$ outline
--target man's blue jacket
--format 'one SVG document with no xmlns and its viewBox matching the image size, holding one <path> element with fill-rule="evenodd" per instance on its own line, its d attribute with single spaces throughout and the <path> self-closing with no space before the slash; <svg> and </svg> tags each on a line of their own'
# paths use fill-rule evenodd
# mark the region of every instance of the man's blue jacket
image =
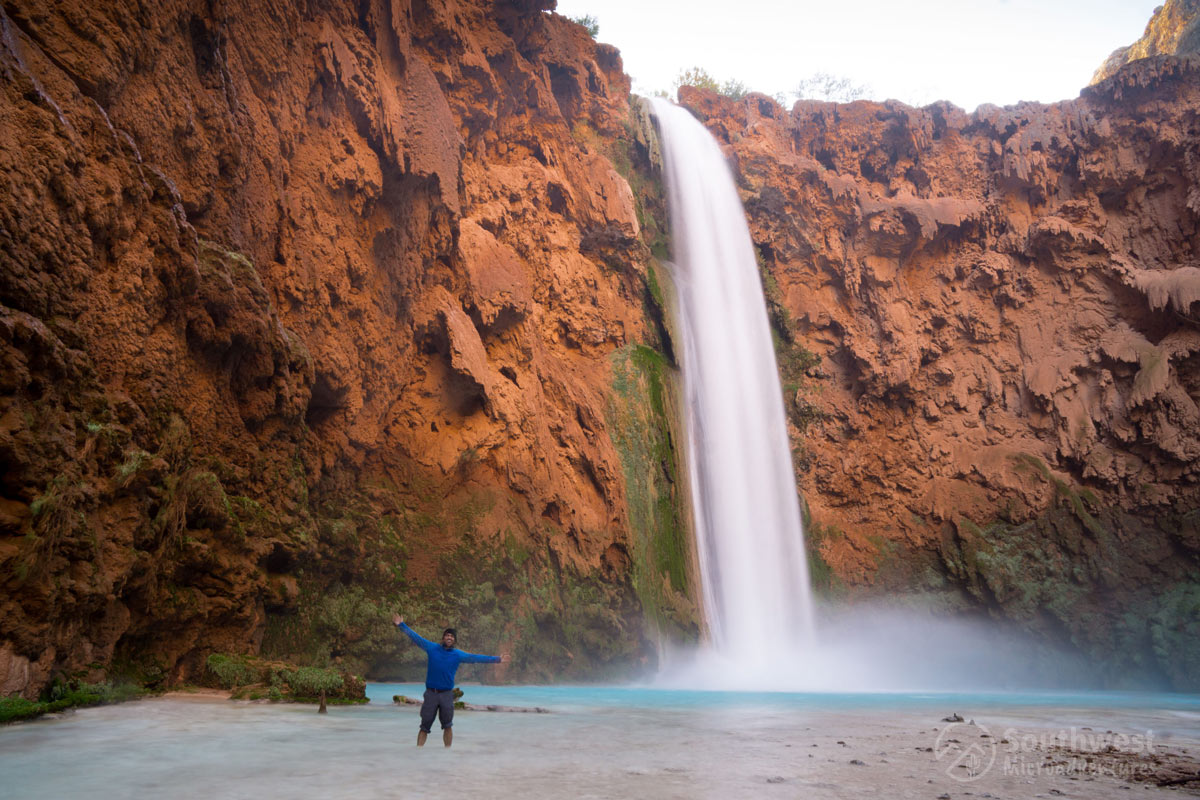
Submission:
<svg viewBox="0 0 1200 800">
<path fill-rule="evenodd" d="M 456 648 L 448 649 L 439 643 L 432 642 L 420 636 L 403 621 L 396 626 L 402 631 L 416 644 L 427 653 L 428 661 L 426 680 L 426 687 L 439 691 L 454 689 L 456 671 L 460 663 L 497 663 L 502 660 L 496 656 L 473 654 Z"/>
</svg>

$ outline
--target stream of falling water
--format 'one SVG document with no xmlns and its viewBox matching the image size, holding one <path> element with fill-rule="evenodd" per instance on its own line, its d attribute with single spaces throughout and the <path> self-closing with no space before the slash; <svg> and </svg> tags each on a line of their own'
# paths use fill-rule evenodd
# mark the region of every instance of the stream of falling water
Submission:
<svg viewBox="0 0 1200 800">
<path fill-rule="evenodd" d="M 716 141 L 688 111 L 661 99 L 652 99 L 663 151 L 678 300 L 685 416 L 695 529 L 710 642 L 700 657 L 711 662 L 707 672 L 716 685 L 766 687 L 779 679 L 779 655 L 802 657 L 813 640 L 813 606 L 782 395 L 763 292 L 749 230 L 730 170 Z"/>
</svg>

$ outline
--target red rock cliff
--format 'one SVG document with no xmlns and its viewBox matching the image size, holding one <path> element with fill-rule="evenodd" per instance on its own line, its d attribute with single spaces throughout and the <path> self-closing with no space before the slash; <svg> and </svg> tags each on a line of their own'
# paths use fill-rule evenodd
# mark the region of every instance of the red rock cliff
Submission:
<svg viewBox="0 0 1200 800">
<path fill-rule="evenodd" d="M 790 113 L 761 95 L 734 101 L 703 90 L 683 89 L 681 98 L 725 145 L 736 170 L 783 338 L 781 369 L 790 378 L 800 485 L 814 521 L 809 536 L 833 590 L 904 589 L 953 607 L 982 608 L 1098 657 L 1147 671 L 1183 687 L 1200 684 L 1200 582 L 1200 267 L 1200 58 L 1156 58 L 1134 62 L 1071 102 L 963 111 L 945 104 L 916 109 L 893 103 L 798 103 Z"/>
<path fill-rule="evenodd" d="M 1096 71 L 1090 83 L 1095 84 L 1114 74 L 1121 66 L 1132 61 L 1159 55 L 1186 55 L 1200 52 L 1200 0 L 1167 0 L 1162 5 L 1156 8 L 1141 38 L 1131 45 L 1116 49 Z"/>
<path fill-rule="evenodd" d="M 114 662 L 152 680 L 196 676 L 208 651 L 269 651 L 380 671 L 395 653 L 386 618 L 399 605 L 419 627 L 458 621 L 474 633 L 472 650 L 515 645 L 518 675 L 584 674 L 647 657 L 640 603 L 631 583 L 639 542 L 632 538 L 610 384 L 629 346 L 659 341 L 643 305 L 648 255 L 629 182 L 613 168 L 634 158 L 628 89 L 618 53 L 537 2 L 192 3 L 38 3 L 3 5 L 1 147 L 6 185 L 0 209 L 0 447 L 5 471 L 0 496 L 0 687 L 33 694 L 54 674 L 100 676 Z M 656 464 L 646 469 L 665 492 L 671 482 Z"/>
</svg>

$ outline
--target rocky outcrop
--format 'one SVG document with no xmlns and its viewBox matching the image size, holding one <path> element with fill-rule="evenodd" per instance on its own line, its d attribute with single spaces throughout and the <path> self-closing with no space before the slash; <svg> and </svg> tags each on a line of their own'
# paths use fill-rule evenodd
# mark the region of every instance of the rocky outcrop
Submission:
<svg viewBox="0 0 1200 800">
<path fill-rule="evenodd" d="M 734 101 L 703 90 L 683 89 L 680 97 L 724 144 L 734 166 L 776 306 L 784 374 L 800 349 L 816 354 L 790 396 L 801 488 L 810 510 L 815 553 L 830 582 L 852 594 L 886 588 L 927 594 L 952 607 L 981 607 L 1095 656 L 1182 687 L 1200 683 L 1200 654 L 1194 646 L 1200 592 L 1200 315 L 1195 246 L 1200 229 L 1200 154 L 1195 133 L 1200 110 L 1200 58 L 1138 60 L 1070 102 L 963 111 L 945 104 L 916 109 L 893 103 L 799 103 L 789 112 L 762 95 Z"/>
<path fill-rule="evenodd" d="M 620 56 L 538 2 L 211 3 L 179 1 L 149 4 L 4 4 L 0 144 L 6 184 L 0 207 L 0 451 L 5 470 L 0 492 L 0 687 L 32 695 L 55 673 L 98 678 L 113 665 L 151 681 L 195 678 L 210 651 L 344 659 L 349 670 L 387 670 L 397 656 L 388 610 L 398 606 L 434 627 L 456 620 L 480 651 L 510 642 L 516 676 L 586 675 L 651 657 L 632 575 L 637 544 L 629 523 L 622 459 L 605 426 L 614 352 L 659 341 L 643 303 L 648 254 L 627 172 L 640 162 Z"/>
<path fill-rule="evenodd" d="M 1141 38 L 1132 45 L 1116 49 L 1096 71 L 1090 83 L 1094 85 L 1113 75 L 1123 65 L 1135 60 L 1161 55 L 1186 55 L 1200 53 L 1200 3 L 1195 0 L 1168 0 L 1156 8 Z"/>
</svg>

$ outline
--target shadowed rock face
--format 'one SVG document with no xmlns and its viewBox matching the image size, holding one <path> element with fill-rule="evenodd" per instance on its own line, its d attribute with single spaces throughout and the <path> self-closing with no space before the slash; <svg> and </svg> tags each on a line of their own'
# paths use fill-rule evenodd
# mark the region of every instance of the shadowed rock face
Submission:
<svg viewBox="0 0 1200 800">
<path fill-rule="evenodd" d="M 682 99 L 726 146 L 741 185 L 754 239 L 775 290 L 780 332 L 820 358 L 791 400 L 796 421 L 819 419 L 796 439 L 801 487 L 811 512 L 816 549 L 840 585 L 928 592 L 944 603 L 982 607 L 1098 656 L 1123 661 L 1181 685 L 1197 686 L 1200 658 L 1193 645 L 1200 591 L 1200 270 L 1196 269 L 1200 231 L 1200 58 L 1158 58 L 1135 62 L 1071 102 L 962 111 L 942 104 L 916 110 L 899 104 L 801 102 L 789 113 L 761 95 L 735 102 L 701 90 L 682 90 Z"/>
<path fill-rule="evenodd" d="M 2 22 L 0 136 L 6 186 L 0 205 L 0 381 L 0 565 L 0 678 L 4 692 L 35 693 L 53 673 L 100 675 L 114 660 L 167 680 L 197 675 L 207 651 L 258 651 L 265 634 L 273 653 L 299 655 L 319 620 L 337 641 L 314 656 L 346 656 L 360 670 L 391 657 L 390 607 L 404 606 L 415 624 L 477 623 L 472 650 L 543 638 L 536 668 L 551 674 L 583 674 L 646 656 L 641 614 L 631 587 L 630 539 L 621 463 L 607 431 L 611 354 L 628 344 L 657 341 L 643 311 L 645 248 L 630 186 L 604 153 L 627 152 L 628 84 L 617 53 L 535 2 L 369 2 L 357 3 L 157 3 L 5 4 Z M 503 577 L 484 598 L 454 594 L 486 573 Z"/>
</svg>

